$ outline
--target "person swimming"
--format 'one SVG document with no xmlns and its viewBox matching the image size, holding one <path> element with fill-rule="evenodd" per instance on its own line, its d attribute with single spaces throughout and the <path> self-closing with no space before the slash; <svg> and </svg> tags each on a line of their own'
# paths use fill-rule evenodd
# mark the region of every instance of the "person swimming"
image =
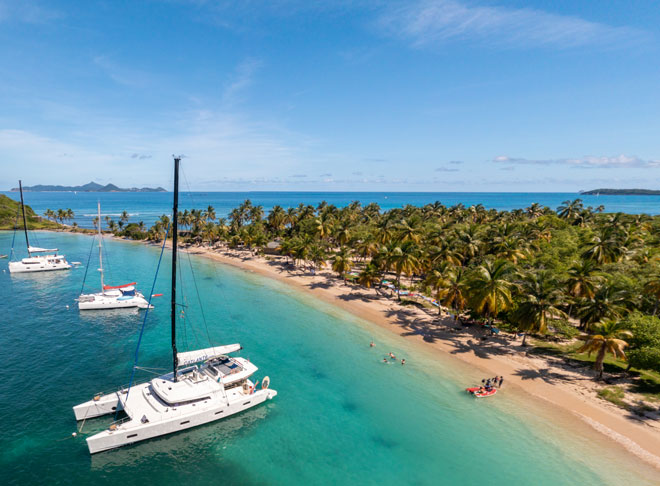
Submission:
<svg viewBox="0 0 660 486">
<path fill-rule="evenodd" d="M 372 341 L 371 340 L 370 347 L 375 347 L 375 343 Z"/>
<path fill-rule="evenodd" d="M 405 363 L 405 358 L 402 358 L 401 360 L 401 364 L 404 365 Z"/>
</svg>

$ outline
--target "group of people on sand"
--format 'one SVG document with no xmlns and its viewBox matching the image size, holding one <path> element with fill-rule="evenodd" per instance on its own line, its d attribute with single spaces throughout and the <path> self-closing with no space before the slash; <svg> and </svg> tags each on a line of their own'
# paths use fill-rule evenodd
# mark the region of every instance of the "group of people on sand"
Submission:
<svg viewBox="0 0 660 486">
<path fill-rule="evenodd" d="M 383 358 L 383 362 L 389 364 L 391 359 L 393 361 L 398 361 L 395 355 L 391 352 L 388 354 L 389 355 Z M 404 357 L 401 360 L 401 364 L 404 365 L 406 361 Z M 375 343 L 371 340 L 370 347 L 375 347 Z M 390 360 L 388 360 L 388 356 L 389 356 Z"/>
<path fill-rule="evenodd" d="M 501 388 L 503 381 L 503 376 L 497 376 L 493 378 L 482 379 L 482 386 L 478 387 L 480 392 L 485 391 L 490 391 L 494 388 Z"/>
</svg>

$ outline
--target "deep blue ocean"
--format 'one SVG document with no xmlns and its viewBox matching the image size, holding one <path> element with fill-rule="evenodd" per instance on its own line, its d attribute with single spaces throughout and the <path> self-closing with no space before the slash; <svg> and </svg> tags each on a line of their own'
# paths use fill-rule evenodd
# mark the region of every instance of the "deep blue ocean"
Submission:
<svg viewBox="0 0 660 486">
<path fill-rule="evenodd" d="M 555 210 L 563 201 L 581 198 L 586 206 L 604 206 L 606 212 L 644 213 L 652 215 L 660 214 L 660 196 L 583 196 L 577 193 L 456 193 L 360 192 L 181 192 L 180 197 L 180 209 L 203 209 L 210 205 L 214 207 L 218 217 L 223 217 L 245 200 L 250 199 L 254 205 L 262 205 L 266 211 L 277 205 L 288 207 L 297 206 L 301 203 L 315 205 L 324 200 L 341 208 L 357 200 L 363 205 L 375 202 L 384 210 L 410 205 L 422 205 L 439 201 L 448 207 L 461 203 L 467 206 L 481 204 L 489 209 L 506 210 L 525 208 L 536 202 Z M 172 193 L 113 193 L 25 192 L 25 202 L 41 215 L 48 209 L 73 209 L 79 226 L 92 227 L 91 222 L 97 211 L 97 201 L 101 201 L 102 213 L 116 219 L 122 211 L 127 211 L 132 222 L 142 221 L 149 226 L 161 215 L 171 213 Z M 17 200 L 21 197 L 16 192 L 1 192 Z"/>
<path fill-rule="evenodd" d="M 242 354 L 258 366 L 257 380 L 268 375 L 279 396 L 262 406 L 212 424 L 90 457 L 83 438 L 110 425 L 111 417 L 88 420 L 80 436 L 71 437 L 77 426 L 71 407 L 104 390 L 114 390 L 129 380 L 143 312 L 78 311 L 74 301 L 81 289 L 85 267 L 47 274 L 9 275 L 5 260 L 0 260 L 0 311 L 3 317 L 0 346 L 8 363 L 0 368 L 0 483 L 4 485 L 217 485 L 430 485 L 545 486 L 658 485 L 659 474 L 571 415 L 556 413 L 506 387 L 494 397 L 478 401 L 462 390 L 484 377 L 475 369 L 297 291 L 288 285 L 202 258 L 181 254 L 181 303 L 185 312 L 186 322 L 179 321 L 179 351 L 237 342 L 244 346 Z M 148 294 L 160 252 L 156 246 L 107 239 L 106 283 L 136 282 Z M 169 302 L 162 296 L 147 321 L 138 365 L 167 370 L 171 363 Z M 86 261 L 94 240 L 88 235 L 38 232 L 34 234 L 44 246 L 60 248 L 70 261 Z M 154 291 L 168 293 L 170 274 L 166 259 Z M 99 286 L 95 260 L 90 263 L 86 289 Z M 389 351 L 406 358 L 406 366 L 381 362 Z M 0 232 L 0 248 L 10 247 L 12 232 Z M 196 288 L 204 305 L 202 314 Z M 152 376 L 142 371 L 140 380 Z"/>
</svg>

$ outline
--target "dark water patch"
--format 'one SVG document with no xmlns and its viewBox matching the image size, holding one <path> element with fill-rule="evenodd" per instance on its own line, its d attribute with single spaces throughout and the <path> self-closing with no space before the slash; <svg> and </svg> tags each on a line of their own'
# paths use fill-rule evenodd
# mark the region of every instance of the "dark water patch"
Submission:
<svg viewBox="0 0 660 486">
<path fill-rule="evenodd" d="M 345 400 L 342 404 L 343 409 L 348 412 L 352 413 L 356 413 L 360 408 L 360 406 L 354 401 L 349 400 Z"/>
<path fill-rule="evenodd" d="M 374 443 L 381 447 L 388 449 L 393 449 L 399 446 L 399 442 L 387 438 L 381 435 L 372 435 L 371 438 Z"/>
</svg>

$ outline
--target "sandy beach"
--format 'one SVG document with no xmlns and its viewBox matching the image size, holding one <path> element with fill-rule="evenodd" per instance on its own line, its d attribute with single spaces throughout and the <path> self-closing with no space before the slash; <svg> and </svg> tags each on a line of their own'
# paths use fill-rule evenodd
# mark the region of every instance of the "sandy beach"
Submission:
<svg viewBox="0 0 660 486">
<path fill-rule="evenodd" d="M 521 339 L 504 333 L 494 336 L 478 326 L 463 327 L 448 314 L 409 305 L 401 305 L 388 290 L 367 289 L 355 284 L 345 284 L 333 273 L 327 270 L 318 271 L 313 276 L 309 271 L 288 265 L 285 257 L 272 256 L 266 257 L 255 255 L 246 250 L 211 249 L 191 246 L 187 251 L 232 266 L 278 280 L 384 328 L 424 347 L 455 358 L 482 371 L 484 376 L 504 375 L 504 387 L 509 393 L 528 394 L 550 405 L 558 411 L 572 414 L 610 440 L 613 445 L 621 447 L 660 470 L 660 424 L 654 416 L 640 417 L 599 398 L 596 393 L 600 386 L 590 377 L 573 368 L 559 357 L 533 356 L 525 355 L 528 348 L 521 347 Z"/>
</svg>

